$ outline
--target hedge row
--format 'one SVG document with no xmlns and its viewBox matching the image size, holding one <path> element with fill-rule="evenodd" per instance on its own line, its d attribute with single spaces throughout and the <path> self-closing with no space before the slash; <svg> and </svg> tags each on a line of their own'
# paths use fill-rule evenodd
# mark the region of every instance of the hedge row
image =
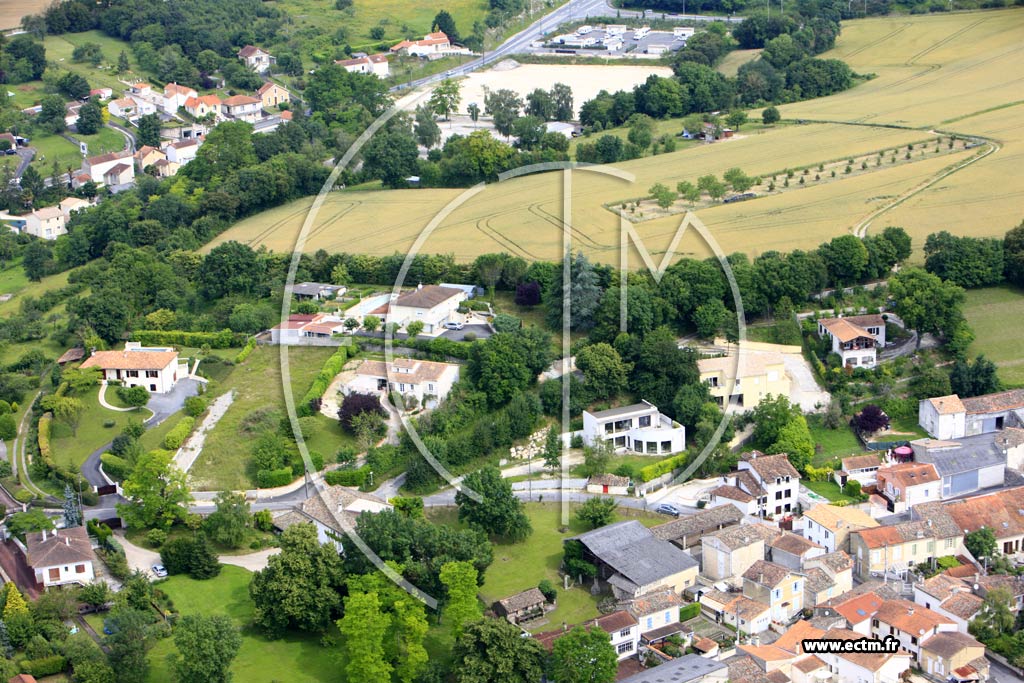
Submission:
<svg viewBox="0 0 1024 683">
<path fill-rule="evenodd" d="M 217 332 L 192 332 L 176 330 L 139 330 L 131 333 L 131 340 L 139 342 L 146 346 L 172 345 L 190 347 L 198 347 L 207 346 L 218 349 L 240 346 L 246 343 L 246 335 L 242 333 L 235 333 L 228 329 Z"/>
<path fill-rule="evenodd" d="M 361 487 L 365 482 L 368 476 L 369 468 L 363 467 L 358 469 L 343 469 L 333 470 L 325 473 L 324 478 L 325 483 L 332 486 L 337 485 L 355 487 Z"/>
<path fill-rule="evenodd" d="M 195 425 L 195 418 L 188 416 L 183 416 L 175 425 L 172 429 L 168 431 L 163 440 L 163 448 L 170 450 L 178 450 L 188 437 Z"/>
<path fill-rule="evenodd" d="M 33 660 L 28 660 L 22 663 L 22 672 L 30 675 L 34 677 L 43 677 L 57 674 L 63 672 L 67 667 L 67 661 L 63 656 L 57 655 L 54 655 Z"/>
<path fill-rule="evenodd" d="M 256 338 L 253 337 L 248 340 L 243 348 L 236 356 L 234 359 L 235 364 L 240 364 L 246 360 L 256 346 Z"/>
<path fill-rule="evenodd" d="M 124 459 L 112 453 L 107 452 L 101 455 L 101 462 L 102 468 L 105 474 L 112 479 L 118 481 L 123 481 L 132 471 L 132 465 Z"/>
<path fill-rule="evenodd" d="M 77 484 L 79 477 L 78 473 L 60 466 L 53 459 L 51 440 L 52 413 L 46 412 L 39 419 L 37 429 L 37 441 L 39 453 L 39 458 L 52 478 L 61 483 Z"/>
<path fill-rule="evenodd" d="M 679 619 L 680 622 L 685 622 L 698 616 L 701 611 L 701 607 L 700 603 L 696 602 L 680 608 Z"/>
<path fill-rule="evenodd" d="M 348 347 L 342 346 L 325 361 L 322 368 L 305 394 L 297 407 L 296 412 L 299 417 L 306 417 L 314 414 L 313 404 L 321 398 L 336 375 L 340 373 L 348 358 Z"/>
<path fill-rule="evenodd" d="M 640 477 L 641 481 L 646 482 L 650 481 L 664 474 L 668 473 L 685 464 L 688 454 L 682 453 L 677 455 L 645 467 L 641 468 L 640 473 Z"/>
<path fill-rule="evenodd" d="M 442 358 L 449 357 L 467 360 L 470 356 L 472 343 L 460 342 L 441 337 L 431 339 L 415 339 L 403 340 L 400 344 L 429 354 L 434 357 Z"/>
<path fill-rule="evenodd" d="M 273 488 L 290 484 L 294 479 L 293 472 L 291 466 L 273 470 L 260 470 L 257 474 L 257 486 L 260 488 Z"/>
</svg>

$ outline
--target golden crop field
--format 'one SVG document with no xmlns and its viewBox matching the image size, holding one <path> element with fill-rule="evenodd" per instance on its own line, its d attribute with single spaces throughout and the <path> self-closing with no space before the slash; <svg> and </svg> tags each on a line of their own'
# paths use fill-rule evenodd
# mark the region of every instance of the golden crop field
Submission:
<svg viewBox="0 0 1024 683">
<path fill-rule="evenodd" d="M 22 18 L 28 15 L 41 13 L 50 4 L 50 0 L 4 0 L 0 5 L 0 29 L 10 29 L 20 27 Z"/>
<path fill-rule="evenodd" d="M 743 138 L 617 164 L 620 170 L 636 175 L 633 183 L 585 171 L 572 174 L 572 222 L 574 246 L 605 262 L 618 262 L 619 218 L 603 205 L 645 195 L 655 181 L 670 185 L 739 166 L 751 176 L 846 158 L 929 139 L 931 129 L 984 136 L 995 141 L 996 151 L 912 195 L 908 194 L 973 154 L 971 150 L 893 166 L 833 182 L 741 203 L 702 209 L 699 215 L 726 252 L 739 251 L 755 254 L 774 249 L 811 248 L 854 227 L 879 209 L 903 200 L 871 223 L 875 229 L 890 224 L 906 226 L 919 248 L 926 234 L 941 228 L 964 234 L 1000 235 L 1024 216 L 1022 189 L 1011 181 L 1022 154 L 1021 106 L 1012 103 L 1023 91 L 1024 74 L 1013 67 L 1024 51 L 1024 9 L 934 16 L 887 18 L 847 22 L 833 55 L 846 59 L 859 73 L 875 73 L 878 77 L 843 94 L 782 107 L 784 118 L 834 122 L 751 129 Z M 421 251 L 450 253 L 462 261 L 490 251 L 505 250 L 531 258 L 555 259 L 562 250 L 560 215 L 563 206 L 560 173 L 545 173 L 489 185 L 456 208 L 421 245 Z M 462 192 L 458 190 L 333 192 L 316 217 L 303 249 L 384 254 L 407 250 L 434 216 Z M 244 220 L 220 236 L 217 243 L 232 239 L 283 251 L 291 250 L 313 200 L 307 199 Z M 678 216 L 636 224 L 651 253 L 666 247 L 680 220 Z M 698 240 L 686 240 L 680 252 L 706 253 Z"/>
</svg>

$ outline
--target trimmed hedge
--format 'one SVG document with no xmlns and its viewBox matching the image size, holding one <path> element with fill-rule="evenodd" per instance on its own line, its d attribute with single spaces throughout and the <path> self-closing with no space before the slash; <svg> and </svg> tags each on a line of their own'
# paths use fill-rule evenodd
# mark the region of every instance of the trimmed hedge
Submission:
<svg viewBox="0 0 1024 683">
<path fill-rule="evenodd" d="M 668 473 L 685 464 L 688 454 L 682 453 L 665 460 L 647 466 L 640 469 L 640 477 L 643 482 L 648 482 L 664 474 Z"/>
<path fill-rule="evenodd" d="M 246 343 L 242 350 L 238 353 L 234 359 L 235 364 L 239 364 L 245 361 L 256 347 L 256 338 L 252 337 Z"/>
<path fill-rule="evenodd" d="M 50 436 L 52 420 L 52 413 L 47 412 L 40 417 L 38 423 L 38 443 L 40 456 L 43 461 L 48 467 L 52 467 L 52 458 L 50 442 Z"/>
<path fill-rule="evenodd" d="M 177 330 L 139 330 L 131 333 L 131 340 L 139 342 L 145 346 L 173 345 L 191 347 L 200 347 L 207 345 L 211 348 L 221 349 L 244 345 L 248 336 L 243 333 L 235 333 L 228 329 L 217 332 L 192 332 Z"/>
<path fill-rule="evenodd" d="M 101 455 L 101 465 L 106 475 L 112 479 L 119 481 L 123 481 L 132 471 L 132 465 L 124 459 L 108 452 Z"/>
<path fill-rule="evenodd" d="M 324 479 L 327 484 L 332 486 L 337 485 L 355 487 L 361 487 L 365 482 L 368 477 L 368 468 L 364 467 L 357 469 L 342 469 L 330 471 L 324 474 Z"/>
<path fill-rule="evenodd" d="M 679 621 L 682 622 L 692 619 L 698 616 L 701 611 L 701 604 L 696 602 L 680 608 L 679 617 Z"/>
<path fill-rule="evenodd" d="M 257 484 L 258 488 L 273 488 L 289 484 L 295 479 L 291 466 L 273 470 L 260 470 L 257 474 Z"/>
<path fill-rule="evenodd" d="M 188 437 L 195 425 L 195 419 L 189 416 L 185 416 L 180 419 L 170 431 L 165 435 L 162 443 L 163 447 L 168 450 L 178 450 Z"/>
<path fill-rule="evenodd" d="M 299 417 L 307 417 L 314 415 L 313 403 L 321 398 L 336 375 L 340 373 L 348 358 L 348 347 L 342 346 L 327 359 L 320 371 L 296 408 L 296 412 Z"/>
<path fill-rule="evenodd" d="M 67 661 L 63 656 L 57 655 L 53 655 L 48 657 L 23 662 L 22 667 L 22 672 L 29 674 L 35 677 L 45 677 L 63 672 L 67 667 Z"/>
</svg>

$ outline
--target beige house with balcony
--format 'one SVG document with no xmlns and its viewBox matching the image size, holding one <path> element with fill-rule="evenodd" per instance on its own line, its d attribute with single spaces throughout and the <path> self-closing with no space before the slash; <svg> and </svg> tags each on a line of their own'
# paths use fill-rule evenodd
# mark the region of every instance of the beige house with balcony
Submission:
<svg viewBox="0 0 1024 683">
<path fill-rule="evenodd" d="M 781 353 L 763 351 L 743 350 L 735 356 L 722 356 L 711 358 L 703 358 L 697 361 L 700 380 L 706 384 L 713 399 L 721 406 L 728 404 L 741 408 L 752 409 L 769 396 L 789 396 L 792 388 L 792 383 L 786 371 L 784 359 Z"/>
<path fill-rule="evenodd" d="M 830 337 L 832 351 L 841 357 L 843 366 L 853 368 L 862 367 L 872 369 L 877 363 L 877 349 L 886 346 L 886 323 L 883 315 L 874 314 L 870 315 L 842 316 L 835 318 L 822 318 L 817 321 L 819 337 Z"/>
</svg>

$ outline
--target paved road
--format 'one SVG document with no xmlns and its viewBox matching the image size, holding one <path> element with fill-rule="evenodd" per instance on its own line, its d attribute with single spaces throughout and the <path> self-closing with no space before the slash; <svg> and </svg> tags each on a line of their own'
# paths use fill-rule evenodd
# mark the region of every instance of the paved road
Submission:
<svg viewBox="0 0 1024 683">
<path fill-rule="evenodd" d="M 134 153 L 136 149 L 136 140 L 134 135 L 132 132 L 116 123 L 108 122 L 107 126 L 119 132 L 126 139 L 126 149 L 130 152 Z"/>
<path fill-rule="evenodd" d="M 150 428 L 160 424 L 183 407 L 185 399 L 198 394 L 198 380 L 186 378 L 179 381 L 171 391 L 164 395 L 153 394 L 147 407 L 154 415 L 145 421 L 145 425 Z M 100 471 L 100 456 L 109 449 L 110 443 L 106 443 L 90 454 L 80 469 L 87 481 L 94 486 L 106 486 L 107 482 Z"/>
<path fill-rule="evenodd" d="M 670 21 L 722 21 L 730 23 L 739 23 L 745 18 L 741 16 L 721 16 L 697 14 L 681 14 L 665 13 L 654 10 L 631 10 L 619 9 L 606 0 L 598 13 L 590 12 L 590 15 L 616 16 L 623 18 L 638 18 L 642 17 L 659 19 L 663 17 Z"/>
<path fill-rule="evenodd" d="M 14 179 L 20 179 L 22 175 L 34 157 L 36 152 L 35 148 L 24 148 L 18 147 L 16 153 L 19 158 L 19 163 L 14 174 Z"/>
<path fill-rule="evenodd" d="M 1006 666 L 998 662 L 993 659 L 989 659 L 990 669 L 990 681 L 993 683 L 1019 683 L 1022 679 L 1020 675 Z"/>
<path fill-rule="evenodd" d="M 552 30 L 560 24 L 582 18 L 604 14 L 608 11 L 604 0 L 570 0 L 566 4 L 554 10 L 541 18 L 522 31 L 509 38 L 496 49 L 457 67 L 445 73 L 433 75 L 418 79 L 393 87 L 391 91 L 404 91 L 442 80 L 449 77 L 465 75 L 491 63 L 525 50 L 531 42 L 539 39 L 546 30 Z"/>
</svg>

